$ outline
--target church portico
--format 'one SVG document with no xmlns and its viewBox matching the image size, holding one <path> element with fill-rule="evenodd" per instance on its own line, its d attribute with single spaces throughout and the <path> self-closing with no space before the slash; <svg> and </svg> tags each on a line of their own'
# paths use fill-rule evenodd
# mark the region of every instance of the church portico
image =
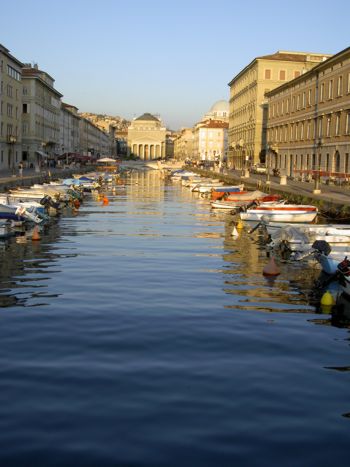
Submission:
<svg viewBox="0 0 350 467">
<path fill-rule="evenodd" d="M 152 160 L 165 157 L 166 128 L 162 126 L 161 121 L 152 115 L 147 113 L 134 120 L 128 129 L 128 154 L 138 157 L 144 160 Z"/>
</svg>

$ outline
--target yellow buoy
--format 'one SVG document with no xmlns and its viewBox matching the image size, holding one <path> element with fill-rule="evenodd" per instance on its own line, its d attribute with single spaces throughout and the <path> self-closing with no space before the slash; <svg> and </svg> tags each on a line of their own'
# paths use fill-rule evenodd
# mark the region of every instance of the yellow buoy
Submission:
<svg viewBox="0 0 350 467">
<path fill-rule="evenodd" d="M 236 225 L 236 229 L 242 229 L 244 226 L 242 220 L 239 220 Z"/>
<path fill-rule="evenodd" d="M 334 299 L 330 291 L 326 291 L 323 295 L 321 299 L 321 306 L 325 306 L 330 307 L 334 305 Z"/>
</svg>

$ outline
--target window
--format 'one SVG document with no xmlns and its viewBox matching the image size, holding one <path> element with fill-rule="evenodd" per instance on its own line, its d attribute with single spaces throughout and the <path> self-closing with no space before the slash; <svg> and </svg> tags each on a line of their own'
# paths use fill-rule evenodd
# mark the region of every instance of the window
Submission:
<svg viewBox="0 0 350 467">
<path fill-rule="evenodd" d="M 350 133 L 350 112 L 348 112 L 346 116 L 346 121 L 345 134 L 349 135 Z"/>
<path fill-rule="evenodd" d="M 296 110 L 299 110 L 300 108 L 300 94 L 298 94 L 297 99 L 297 105 Z"/>
<path fill-rule="evenodd" d="M 306 94 L 304 91 L 302 94 L 302 108 L 305 108 L 306 106 Z"/>
<path fill-rule="evenodd" d="M 23 106 L 23 112 L 24 114 L 28 113 L 28 104 L 24 103 Z"/>
<path fill-rule="evenodd" d="M 310 88 L 308 91 L 308 105 L 311 105 L 311 100 L 312 92 Z"/>
<path fill-rule="evenodd" d="M 279 80 L 280 80 L 284 81 L 286 78 L 286 71 L 284 70 L 280 70 L 279 73 Z"/>
<path fill-rule="evenodd" d="M 7 65 L 7 69 L 8 75 L 18 81 L 22 80 L 21 79 L 21 76 L 19 72 L 15 69 L 9 65 Z"/>
<path fill-rule="evenodd" d="M 307 129 L 306 138 L 307 140 L 310 139 L 311 122 L 309 120 L 307 123 Z"/>
<path fill-rule="evenodd" d="M 295 78 L 299 77 L 301 73 L 299 72 L 301 71 L 294 71 L 294 78 Z"/>
<path fill-rule="evenodd" d="M 304 138 L 304 122 L 301 122 L 300 135 L 300 139 L 303 140 Z"/>
<path fill-rule="evenodd" d="M 7 96 L 12 98 L 13 96 L 13 88 L 12 86 L 8 84 L 7 87 Z"/>
<path fill-rule="evenodd" d="M 320 101 L 322 102 L 324 99 L 324 83 L 322 83 L 320 89 Z"/>
<path fill-rule="evenodd" d="M 350 93 L 350 71 L 347 76 L 347 93 Z"/>
<path fill-rule="evenodd" d="M 331 116 L 328 116 L 327 119 L 326 132 L 326 136 L 328 137 L 330 136 L 331 120 Z"/>
<path fill-rule="evenodd" d="M 318 137 L 321 138 L 322 136 L 322 129 L 323 119 L 321 116 L 318 121 Z"/>
<path fill-rule="evenodd" d="M 338 77 L 337 88 L 337 95 L 338 97 L 342 95 L 342 76 L 340 76 Z"/>
<path fill-rule="evenodd" d="M 289 103 L 290 105 L 289 97 L 286 101 L 286 112 L 288 115 L 289 111 Z"/>
<path fill-rule="evenodd" d="M 336 115 L 335 130 L 335 135 L 338 136 L 339 136 L 340 132 L 340 114 L 338 114 Z"/>
<path fill-rule="evenodd" d="M 295 96 L 293 96 L 292 101 L 292 111 L 295 111 Z"/>
<path fill-rule="evenodd" d="M 13 115 L 13 108 L 12 104 L 7 104 L 7 115 L 8 117 L 12 117 Z"/>
<path fill-rule="evenodd" d="M 271 70 L 269 69 L 265 69 L 265 78 L 266 80 L 270 80 L 271 78 Z"/>
<path fill-rule="evenodd" d="M 328 99 L 332 99 L 333 97 L 333 80 L 330 80 L 328 84 Z"/>
</svg>

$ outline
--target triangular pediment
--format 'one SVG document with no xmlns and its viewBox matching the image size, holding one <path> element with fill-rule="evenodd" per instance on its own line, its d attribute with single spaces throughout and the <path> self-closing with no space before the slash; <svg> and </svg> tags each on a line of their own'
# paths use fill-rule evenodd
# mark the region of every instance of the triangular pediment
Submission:
<svg viewBox="0 0 350 467">
<path fill-rule="evenodd" d="M 144 137 L 140 137 L 130 138 L 129 141 L 130 142 L 134 144 L 155 144 L 155 143 L 159 144 L 163 142 L 165 142 L 166 141 L 158 138 L 147 137 L 145 135 Z"/>
</svg>

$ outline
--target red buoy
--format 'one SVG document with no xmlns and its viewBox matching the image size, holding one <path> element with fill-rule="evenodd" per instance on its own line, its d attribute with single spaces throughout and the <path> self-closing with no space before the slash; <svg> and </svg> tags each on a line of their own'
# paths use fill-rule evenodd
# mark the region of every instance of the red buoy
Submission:
<svg viewBox="0 0 350 467">
<path fill-rule="evenodd" d="M 265 266 L 263 270 L 263 275 L 270 276 L 276 276 L 280 274 L 280 271 L 277 265 L 273 256 L 271 256 L 271 258 L 268 264 L 266 265 Z"/>
</svg>

